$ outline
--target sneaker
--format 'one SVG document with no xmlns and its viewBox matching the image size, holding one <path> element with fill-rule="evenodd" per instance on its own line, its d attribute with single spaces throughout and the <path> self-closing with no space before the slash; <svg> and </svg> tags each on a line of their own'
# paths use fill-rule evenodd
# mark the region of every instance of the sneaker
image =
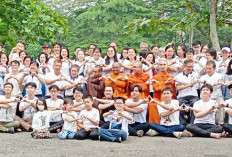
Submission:
<svg viewBox="0 0 232 157">
<path fill-rule="evenodd" d="M 122 141 L 121 137 L 117 138 L 113 141 L 116 142 L 121 143 Z"/>
<path fill-rule="evenodd" d="M 178 137 L 178 139 L 182 137 L 182 132 L 173 132 L 173 134 L 177 139 Z"/>
<path fill-rule="evenodd" d="M 15 132 L 15 131 L 14 127 L 10 127 L 12 128 L 8 128 L 8 133 L 14 134 Z"/>
<path fill-rule="evenodd" d="M 149 129 L 146 134 L 149 136 L 155 136 L 160 134 L 156 131 L 151 129 Z"/>
<path fill-rule="evenodd" d="M 31 135 L 34 139 L 34 132 L 35 131 L 31 132 Z"/>
<path fill-rule="evenodd" d="M 138 132 L 137 130 L 137 135 L 138 137 L 142 137 L 144 135 L 144 131 L 143 130 L 139 130 Z"/>
</svg>

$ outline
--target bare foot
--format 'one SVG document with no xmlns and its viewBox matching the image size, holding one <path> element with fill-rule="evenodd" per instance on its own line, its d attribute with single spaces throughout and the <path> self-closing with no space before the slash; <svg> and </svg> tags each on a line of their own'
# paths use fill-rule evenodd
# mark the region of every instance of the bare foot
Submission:
<svg viewBox="0 0 232 157">
<path fill-rule="evenodd" d="M 211 137 L 213 138 L 220 139 L 221 135 L 221 133 L 211 133 L 210 136 Z"/>
</svg>

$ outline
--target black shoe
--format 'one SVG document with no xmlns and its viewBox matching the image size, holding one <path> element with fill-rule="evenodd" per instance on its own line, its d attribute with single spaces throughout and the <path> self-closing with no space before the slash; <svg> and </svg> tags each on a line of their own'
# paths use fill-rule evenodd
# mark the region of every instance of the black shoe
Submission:
<svg viewBox="0 0 232 157">
<path fill-rule="evenodd" d="M 103 137 L 99 136 L 99 141 L 106 141 Z"/>
<path fill-rule="evenodd" d="M 117 138 L 113 141 L 116 142 L 121 143 L 122 141 L 121 137 Z"/>
<path fill-rule="evenodd" d="M 15 131 L 14 127 L 10 127 L 12 128 L 8 128 L 8 133 L 14 134 L 15 132 Z"/>
<path fill-rule="evenodd" d="M 31 132 L 31 135 L 34 139 L 34 132 L 35 131 Z"/>
</svg>

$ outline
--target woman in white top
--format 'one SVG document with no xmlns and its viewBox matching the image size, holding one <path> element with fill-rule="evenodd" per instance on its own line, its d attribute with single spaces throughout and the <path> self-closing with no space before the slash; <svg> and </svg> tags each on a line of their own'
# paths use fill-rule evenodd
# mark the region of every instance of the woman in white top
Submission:
<svg viewBox="0 0 232 157">
<path fill-rule="evenodd" d="M 104 60 L 101 56 L 102 50 L 101 52 L 101 48 L 96 47 L 93 52 L 93 57 L 91 57 L 91 59 L 87 62 L 91 62 L 91 67 L 93 68 L 98 65 L 102 66 L 104 64 Z"/>
<path fill-rule="evenodd" d="M 123 61 L 122 65 L 124 68 L 124 73 L 129 74 L 127 75 L 131 75 L 133 70 L 133 64 L 136 60 L 137 59 L 137 55 L 135 54 L 137 54 L 135 49 L 133 48 L 129 48 L 128 51 L 128 59 Z"/>
<path fill-rule="evenodd" d="M 69 76 L 70 75 L 69 70 L 71 66 L 72 62 L 69 58 L 69 49 L 67 48 L 62 48 L 61 51 L 60 59 L 62 60 L 62 65 L 61 72 L 65 74 L 67 76 Z"/>
<path fill-rule="evenodd" d="M 104 77 L 105 75 L 113 73 L 112 70 L 112 64 L 115 62 L 119 62 L 119 60 L 118 60 L 116 51 L 114 47 L 111 46 L 107 48 L 107 51 L 105 61 L 105 66 L 103 68 L 104 74 L 103 72 Z"/>
<path fill-rule="evenodd" d="M 165 56 L 167 60 L 168 64 L 168 72 L 175 76 L 176 76 L 176 75 L 179 71 L 181 65 L 178 61 L 176 56 L 174 54 L 175 49 L 173 45 L 167 45 L 165 49 L 165 54 L 166 52 Z"/>
<path fill-rule="evenodd" d="M 49 61 L 48 54 L 44 53 L 40 53 L 38 56 L 39 66 L 39 74 L 41 74 L 45 75 L 50 72 L 51 72 L 52 68 L 52 67 L 48 65 L 48 59 Z"/>
<path fill-rule="evenodd" d="M 5 74 L 8 74 L 9 73 L 9 69 L 7 68 L 9 67 L 8 64 L 9 59 L 7 54 L 5 53 L 1 53 L 0 60 L 0 73 L 3 80 L 5 76 Z"/>
</svg>

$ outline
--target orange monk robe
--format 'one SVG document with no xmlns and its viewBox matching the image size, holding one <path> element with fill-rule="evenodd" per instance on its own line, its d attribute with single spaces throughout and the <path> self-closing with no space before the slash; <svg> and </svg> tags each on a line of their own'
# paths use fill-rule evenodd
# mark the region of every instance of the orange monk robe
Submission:
<svg viewBox="0 0 232 157">
<path fill-rule="evenodd" d="M 145 83 L 147 82 L 149 78 L 149 74 L 145 72 L 141 72 L 139 75 L 133 74 L 130 76 L 129 75 L 128 81 L 130 85 L 131 88 L 134 85 L 140 85 L 142 88 L 142 93 L 140 94 L 140 98 L 143 99 L 148 97 L 149 95 L 149 85 Z"/>
<path fill-rule="evenodd" d="M 161 92 L 162 89 L 167 86 L 172 88 L 174 92 L 173 93 L 173 97 L 171 98 L 176 98 L 176 94 L 175 81 L 173 80 L 169 83 L 166 83 L 167 80 L 171 78 L 173 79 L 175 77 L 171 74 L 167 72 L 163 72 L 153 76 L 153 80 L 157 80 L 159 82 L 155 82 L 153 83 L 154 93 L 154 97 L 153 97 L 155 100 L 162 101 Z M 154 122 L 159 124 L 160 122 L 160 116 L 157 108 L 157 104 L 153 103 L 150 103 L 148 107 L 149 119 L 149 123 L 153 123 Z"/>
<path fill-rule="evenodd" d="M 120 97 L 127 98 L 126 88 L 127 86 L 127 81 L 123 81 L 120 79 L 116 79 L 121 77 L 122 78 L 128 77 L 127 76 L 127 75 L 123 73 L 119 73 L 118 75 L 112 74 L 110 74 L 106 75 L 106 78 L 109 77 L 113 79 L 115 81 L 109 80 L 111 79 L 106 79 L 105 82 L 105 86 L 109 85 L 113 86 L 114 90 L 114 92 L 113 96 L 116 97 Z"/>
</svg>

